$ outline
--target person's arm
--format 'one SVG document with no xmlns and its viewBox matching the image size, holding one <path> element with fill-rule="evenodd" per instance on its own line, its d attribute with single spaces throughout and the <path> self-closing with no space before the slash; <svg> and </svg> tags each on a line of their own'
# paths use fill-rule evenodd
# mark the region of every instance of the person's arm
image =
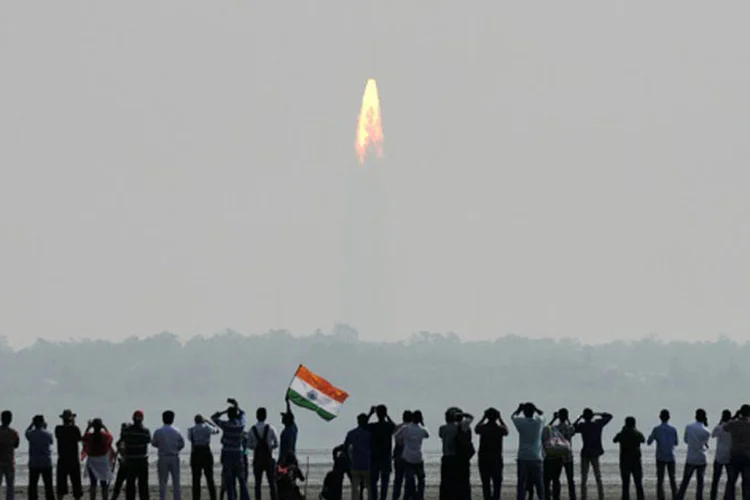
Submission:
<svg viewBox="0 0 750 500">
<path fill-rule="evenodd" d="M 220 412 L 215 412 L 210 418 L 213 423 L 217 426 L 222 429 L 224 429 L 224 425 L 223 427 L 224 422 L 221 418 L 222 415 L 226 413 L 226 411 L 218 411 Z"/>
<path fill-rule="evenodd" d="M 640 432 L 638 432 L 638 437 L 639 443 L 644 443 L 645 441 L 645 436 Z"/>
<path fill-rule="evenodd" d="M 673 428 L 672 430 L 673 444 L 675 447 L 679 446 L 679 440 L 678 435 L 676 429 Z"/>
<path fill-rule="evenodd" d="M 477 434 L 481 434 L 481 432 L 487 419 L 487 414 L 485 413 L 482 418 L 477 424 L 475 427 L 475 433 Z"/>
<path fill-rule="evenodd" d="M 523 409 L 524 404 L 522 403 L 520 403 L 518 407 L 511 417 L 512 419 L 520 415 Z"/>
<path fill-rule="evenodd" d="M 684 443 L 687 444 L 688 444 L 688 427 L 686 427 L 684 431 L 683 438 Z"/>
<path fill-rule="evenodd" d="M 430 437 L 430 435 L 427 429 L 423 426 L 420 427 L 423 432 L 423 438 L 426 439 Z"/>
<path fill-rule="evenodd" d="M 647 440 L 647 445 L 650 446 L 656 439 L 656 428 L 654 428 L 649 436 Z"/>
<path fill-rule="evenodd" d="M 599 414 L 601 419 L 601 426 L 603 427 L 607 425 L 613 418 L 613 415 L 609 413 L 604 412 Z"/>
<path fill-rule="evenodd" d="M 153 437 L 151 440 L 152 447 L 153 446 L 157 448 L 159 447 L 159 437 L 160 433 L 159 430 L 156 430 L 153 435 Z"/>
<path fill-rule="evenodd" d="M 278 448 L 278 441 L 277 434 L 274 428 L 269 426 L 269 431 L 270 447 L 272 450 Z"/>
<path fill-rule="evenodd" d="M 371 406 L 369 413 L 367 415 L 368 423 L 370 419 L 371 418 L 373 414 L 374 415 L 376 411 L 376 407 L 375 406 Z"/>
<path fill-rule="evenodd" d="M 20 445 L 20 437 L 18 433 L 14 429 L 12 432 L 12 439 L 11 444 L 12 448 L 17 449 Z"/>
<path fill-rule="evenodd" d="M 292 411 L 289 397 L 287 392 L 286 398 L 285 396 L 286 407 L 286 411 L 289 415 L 293 415 Z"/>
<path fill-rule="evenodd" d="M 178 450 L 180 450 L 184 449 L 185 445 L 185 441 L 181 433 L 179 432 L 177 432 L 178 440 Z"/>
<path fill-rule="evenodd" d="M 613 443 L 619 443 L 621 440 L 621 436 L 622 432 L 620 432 L 616 434 L 613 439 Z"/>
<path fill-rule="evenodd" d="M 243 427 L 243 428 L 247 426 L 247 419 L 246 412 L 240 408 L 238 406 L 238 411 L 240 420 Z"/>
</svg>

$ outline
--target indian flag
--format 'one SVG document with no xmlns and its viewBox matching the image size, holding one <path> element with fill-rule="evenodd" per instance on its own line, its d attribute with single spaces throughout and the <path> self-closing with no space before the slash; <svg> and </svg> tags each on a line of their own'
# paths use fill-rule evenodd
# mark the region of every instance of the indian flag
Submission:
<svg viewBox="0 0 750 500">
<path fill-rule="evenodd" d="M 347 392 L 335 387 L 326 380 L 312 372 L 302 365 L 300 365 L 288 389 L 288 397 L 291 402 L 299 406 L 316 412 L 319 416 L 328 421 L 337 417 L 341 406 L 349 396 Z"/>
</svg>

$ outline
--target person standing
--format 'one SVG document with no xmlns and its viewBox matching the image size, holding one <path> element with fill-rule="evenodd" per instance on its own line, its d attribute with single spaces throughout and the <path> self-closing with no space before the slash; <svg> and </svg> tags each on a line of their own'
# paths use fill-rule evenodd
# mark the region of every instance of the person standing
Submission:
<svg viewBox="0 0 750 500">
<path fill-rule="evenodd" d="M 394 443 L 393 456 L 394 474 L 393 493 L 392 500 L 400 500 L 403 485 L 405 470 L 403 455 L 404 444 L 402 436 L 398 435 L 400 430 L 412 421 L 412 412 L 409 410 L 405 410 L 402 414 L 402 423 L 397 426 L 394 431 Z"/>
<path fill-rule="evenodd" d="M 347 433 L 344 444 L 346 452 L 349 458 L 350 464 L 351 496 L 352 500 L 359 500 L 359 494 L 360 488 L 364 488 L 368 493 L 369 500 L 376 500 L 372 497 L 370 476 L 371 466 L 371 456 L 372 438 L 371 434 L 367 428 L 368 422 L 368 416 L 363 413 L 357 416 L 358 426 Z"/>
<path fill-rule="evenodd" d="M 159 482 L 160 500 L 166 500 L 167 484 L 170 477 L 172 478 L 173 500 L 181 500 L 180 465 L 179 452 L 184 449 L 185 443 L 183 437 L 178 429 L 173 425 L 175 416 L 174 411 L 168 410 L 163 412 L 162 416 L 163 426 L 158 429 L 154 432 L 151 444 L 158 449 L 158 454 L 157 469 Z"/>
<path fill-rule="evenodd" d="M 636 419 L 630 416 L 625 419 L 625 424 L 622 430 L 614 437 L 613 442 L 620 445 L 620 468 L 622 483 L 622 500 L 629 500 L 630 482 L 631 476 L 635 485 L 637 500 L 644 500 L 643 476 L 641 446 L 645 441 L 645 437 L 636 427 Z"/>
<path fill-rule="evenodd" d="M 731 436 L 724 428 L 725 424 L 732 419 L 732 414 L 729 409 L 723 410 L 721 419 L 712 432 L 712 437 L 716 439 L 716 449 L 713 466 L 712 482 L 710 496 L 710 500 L 717 500 L 719 485 L 723 470 L 726 469 L 728 477 L 731 464 Z"/>
<path fill-rule="evenodd" d="M 478 463 L 484 500 L 499 500 L 501 495 L 503 467 L 503 438 L 508 435 L 508 429 L 501 416 L 500 412 L 494 408 L 488 408 L 482 418 L 476 426 L 475 431 L 479 438 Z"/>
<path fill-rule="evenodd" d="M 576 500 L 576 495 L 574 473 L 574 462 L 572 444 L 572 439 L 575 433 L 575 429 L 569 419 L 569 411 L 565 408 L 561 408 L 553 417 L 549 429 L 568 442 L 568 451 L 564 456 L 558 457 L 545 456 L 544 466 L 545 488 L 547 499 L 560 500 L 561 496 L 561 487 L 560 476 L 563 470 L 565 470 L 569 496 L 569 500 Z"/>
<path fill-rule="evenodd" d="M 60 416 L 62 424 L 55 427 L 55 437 L 57 441 L 57 447 L 58 453 L 56 473 L 58 499 L 61 500 L 68 492 L 68 479 L 69 477 L 72 488 L 73 497 L 78 500 L 83 496 L 81 474 L 79 444 L 81 442 L 82 436 L 80 429 L 75 423 L 76 414 L 69 409 L 65 409 Z"/>
<path fill-rule="evenodd" d="M 404 464 L 405 488 L 404 500 L 424 500 L 425 481 L 424 462 L 422 450 L 423 440 L 429 438 L 429 432 L 424 426 L 423 416 L 420 410 L 416 410 L 410 414 L 404 413 L 404 419 L 410 417 L 410 421 L 397 430 L 395 438 L 397 442 L 403 442 L 403 448 L 401 456 Z"/>
<path fill-rule="evenodd" d="M 38 500 L 38 485 L 40 476 L 44 486 L 46 500 L 54 500 L 55 496 L 53 487 L 51 449 L 54 439 L 52 435 L 47 429 L 47 425 L 42 415 L 37 415 L 33 417 L 31 425 L 26 430 L 25 436 L 29 444 L 29 454 L 28 459 L 29 475 L 28 500 Z"/>
<path fill-rule="evenodd" d="M 255 482 L 255 500 L 261 500 L 262 484 L 263 475 L 265 474 L 268 484 L 271 500 L 277 500 L 276 465 L 273 456 L 273 452 L 278 446 L 278 440 L 276 431 L 270 424 L 266 423 L 267 416 L 267 412 L 265 408 L 258 408 L 256 415 L 257 421 L 248 434 L 248 448 L 253 451 L 253 471 Z"/>
<path fill-rule="evenodd" d="M 544 496 L 542 433 L 545 424 L 542 411 L 530 402 L 520 404 L 511 419 L 519 434 L 519 441 L 517 459 L 517 500 L 524 500 L 528 481 L 532 482 L 538 498 L 543 500 Z"/>
<path fill-rule="evenodd" d="M 703 498 L 705 472 L 707 465 L 706 454 L 709 446 L 708 443 L 711 435 L 708 429 L 708 421 L 706 413 L 704 409 L 697 409 L 695 415 L 695 422 L 686 426 L 684 433 L 684 441 L 687 446 L 687 455 L 683 478 L 677 496 L 677 500 L 683 500 L 693 474 L 695 472 L 697 476 L 696 500 L 702 500 Z"/>
<path fill-rule="evenodd" d="M 731 462 L 732 464 L 726 490 L 725 500 L 734 500 L 735 496 L 735 486 L 738 478 L 742 477 L 742 496 L 743 500 L 750 500 L 750 405 L 744 404 L 737 413 L 734 419 L 727 423 L 724 428 L 731 436 Z"/>
<path fill-rule="evenodd" d="M 388 414 L 387 407 L 383 404 L 371 407 L 367 422 L 375 414 L 378 422 L 368 423 L 367 429 L 370 433 L 372 441 L 371 452 L 371 488 L 372 500 L 387 500 L 391 472 L 392 472 L 391 462 L 393 450 L 393 436 L 396 426 Z"/>
<path fill-rule="evenodd" d="M 288 394 L 285 400 L 286 404 L 286 412 L 281 413 L 283 428 L 279 437 L 279 460 L 286 460 L 290 455 L 294 455 L 296 458 L 296 446 L 298 434 L 298 428 L 295 421 L 295 417 L 291 409 Z"/>
<path fill-rule="evenodd" d="M 86 456 L 86 468 L 90 481 L 90 496 L 91 500 L 96 500 L 97 487 L 101 485 L 102 500 L 109 500 L 108 492 L 110 483 L 112 479 L 112 468 L 111 466 L 114 455 L 112 448 L 113 439 L 112 435 L 108 432 L 101 419 L 97 418 L 89 422 L 82 438 L 83 447 L 82 456 Z"/>
<path fill-rule="evenodd" d="M 216 500 L 216 490 L 214 478 L 214 463 L 213 454 L 210 447 L 211 437 L 219 433 L 218 429 L 207 422 L 202 415 L 198 414 L 194 419 L 195 425 L 188 429 L 188 440 L 191 444 L 191 452 L 190 461 L 192 476 L 192 490 L 193 500 L 199 500 L 201 495 L 201 477 L 205 475 L 210 500 Z"/>
<path fill-rule="evenodd" d="M 133 412 L 132 423 L 122 429 L 120 440 L 124 443 L 125 453 L 125 468 L 127 472 L 126 481 L 126 500 L 135 500 L 137 482 L 138 488 L 138 493 L 140 500 L 148 500 L 149 496 L 148 465 L 148 447 L 151 442 L 151 432 L 143 425 L 144 413 L 140 410 Z"/>
<path fill-rule="evenodd" d="M 15 450 L 20 446 L 20 440 L 18 432 L 10 427 L 12 420 L 12 412 L 5 410 L 0 415 L 0 488 L 2 487 L 3 479 L 5 480 L 6 490 L 6 500 L 14 500 L 15 474 Z"/>
<path fill-rule="evenodd" d="M 659 416 L 661 423 L 653 429 L 647 441 L 649 447 L 653 442 L 657 442 L 656 453 L 657 477 L 657 500 L 665 500 L 664 485 L 665 470 L 668 474 L 671 493 L 673 499 L 677 492 L 675 469 L 675 458 L 674 451 L 679 442 L 677 432 L 675 428 L 669 424 L 671 416 L 667 409 L 663 409 Z"/>
<path fill-rule="evenodd" d="M 210 419 L 223 431 L 221 456 L 222 470 L 222 482 L 226 488 L 228 500 L 236 500 L 235 484 L 239 483 L 241 500 L 249 500 L 249 496 L 242 458 L 242 442 L 246 419 L 245 413 L 239 406 L 236 400 L 229 398 L 230 407 L 222 412 L 215 412 Z M 227 420 L 220 419 L 223 414 L 227 414 Z"/>
<path fill-rule="evenodd" d="M 110 500 L 118 500 L 122 487 L 125 483 L 127 479 L 127 472 L 125 456 L 126 450 L 125 444 L 121 437 L 119 438 L 115 445 L 117 449 L 116 457 L 117 465 L 117 472 L 112 490 L 112 495 Z M 128 423 L 122 423 L 120 430 L 121 435 L 124 430 L 128 427 Z"/>
<path fill-rule="evenodd" d="M 587 484 L 589 468 L 593 469 L 595 481 L 597 486 L 598 500 L 604 500 L 604 489 L 601 475 L 600 458 L 604 453 L 602 442 L 602 433 L 603 429 L 612 419 L 612 415 L 608 413 L 595 413 L 590 408 L 586 408 L 574 424 L 575 432 L 581 435 L 583 444 L 581 451 L 581 500 L 587 500 Z"/>
</svg>

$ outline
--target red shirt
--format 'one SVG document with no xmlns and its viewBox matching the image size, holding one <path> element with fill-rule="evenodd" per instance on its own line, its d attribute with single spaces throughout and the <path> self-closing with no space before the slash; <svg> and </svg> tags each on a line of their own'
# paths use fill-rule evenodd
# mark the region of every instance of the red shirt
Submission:
<svg viewBox="0 0 750 500">
<path fill-rule="evenodd" d="M 101 434 L 103 438 L 98 442 L 94 441 L 94 432 L 89 432 L 84 435 L 82 439 L 84 446 L 83 451 L 86 455 L 94 457 L 103 456 L 107 455 L 110 452 L 113 440 L 111 434 L 102 430 Z"/>
</svg>

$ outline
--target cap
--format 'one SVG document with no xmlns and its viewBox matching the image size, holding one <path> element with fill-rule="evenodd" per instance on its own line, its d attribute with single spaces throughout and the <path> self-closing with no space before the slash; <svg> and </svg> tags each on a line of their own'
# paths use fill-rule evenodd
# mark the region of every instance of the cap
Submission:
<svg viewBox="0 0 750 500">
<path fill-rule="evenodd" d="M 138 418 L 143 419 L 144 417 L 144 412 L 141 410 L 136 410 L 133 414 L 133 419 L 137 419 Z"/>
<path fill-rule="evenodd" d="M 74 418 L 78 415 L 74 414 L 71 409 L 65 409 L 60 416 L 61 419 L 65 420 L 69 419 Z"/>
</svg>

